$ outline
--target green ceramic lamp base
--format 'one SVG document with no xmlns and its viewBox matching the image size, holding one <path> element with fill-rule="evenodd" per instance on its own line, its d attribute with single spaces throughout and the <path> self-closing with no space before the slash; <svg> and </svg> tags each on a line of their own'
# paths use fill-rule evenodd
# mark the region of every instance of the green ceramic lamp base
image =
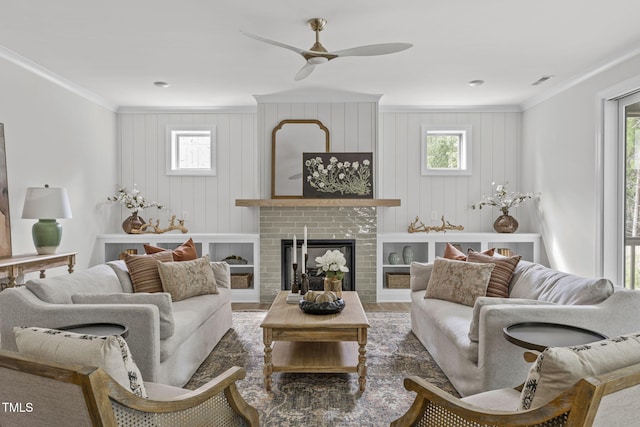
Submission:
<svg viewBox="0 0 640 427">
<path fill-rule="evenodd" d="M 32 232 L 33 241 L 38 254 L 55 254 L 58 247 L 61 241 L 62 233 L 62 226 L 54 219 L 41 219 L 33 225 Z"/>
</svg>

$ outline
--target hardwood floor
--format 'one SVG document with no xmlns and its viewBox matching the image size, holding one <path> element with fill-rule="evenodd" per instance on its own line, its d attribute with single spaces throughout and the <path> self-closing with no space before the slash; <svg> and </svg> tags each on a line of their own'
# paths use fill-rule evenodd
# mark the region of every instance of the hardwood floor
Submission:
<svg viewBox="0 0 640 427">
<path fill-rule="evenodd" d="M 410 303 L 393 302 L 389 303 L 362 303 L 365 312 L 378 312 L 382 311 L 399 312 L 410 312 Z M 256 310 L 268 310 L 271 304 L 263 303 L 232 303 L 232 309 L 237 311 Z"/>
</svg>

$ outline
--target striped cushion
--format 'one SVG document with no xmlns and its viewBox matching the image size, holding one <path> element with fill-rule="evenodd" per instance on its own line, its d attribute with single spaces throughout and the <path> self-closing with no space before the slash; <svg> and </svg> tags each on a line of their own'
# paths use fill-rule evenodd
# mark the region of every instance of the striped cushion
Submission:
<svg viewBox="0 0 640 427">
<path fill-rule="evenodd" d="M 166 262 L 173 262 L 172 252 L 168 250 L 149 255 L 134 255 L 126 254 L 125 261 L 133 282 L 134 292 L 163 292 L 162 284 L 158 270 L 157 261 Z"/>
<path fill-rule="evenodd" d="M 494 257 L 471 251 L 470 250 L 467 260 L 468 262 L 485 263 L 494 263 L 495 267 L 492 272 L 490 280 L 487 289 L 486 296 L 491 297 L 500 297 L 505 298 L 509 297 L 509 284 L 514 270 L 521 258 L 521 256 L 517 255 L 509 257 Z"/>
</svg>

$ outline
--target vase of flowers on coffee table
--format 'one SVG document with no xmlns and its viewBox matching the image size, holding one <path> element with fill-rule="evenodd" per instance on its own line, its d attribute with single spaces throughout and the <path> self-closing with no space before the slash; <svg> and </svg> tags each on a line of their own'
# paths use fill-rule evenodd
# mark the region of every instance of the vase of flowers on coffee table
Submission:
<svg viewBox="0 0 640 427">
<path fill-rule="evenodd" d="M 325 274 L 324 285 L 324 290 L 335 292 L 340 297 L 342 294 L 342 282 L 344 278 L 344 273 L 349 271 L 348 267 L 346 267 L 346 260 L 343 254 L 338 250 L 327 250 L 323 256 L 314 258 L 318 268 L 317 275 Z"/>
</svg>

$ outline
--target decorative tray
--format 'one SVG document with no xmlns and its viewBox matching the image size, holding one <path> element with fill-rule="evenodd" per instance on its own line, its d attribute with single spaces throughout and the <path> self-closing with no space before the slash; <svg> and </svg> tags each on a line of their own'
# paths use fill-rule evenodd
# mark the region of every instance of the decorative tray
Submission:
<svg viewBox="0 0 640 427">
<path fill-rule="evenodd" d="M 300 309 L 304 312 L 310 314 L 323 315 L 340 313 L 345 307 L 345 303 L 342 298 L 338 298 L 336 301 L 330 302 L 316 302 L 301 300 L 299 304 Z"/>
</svg>

